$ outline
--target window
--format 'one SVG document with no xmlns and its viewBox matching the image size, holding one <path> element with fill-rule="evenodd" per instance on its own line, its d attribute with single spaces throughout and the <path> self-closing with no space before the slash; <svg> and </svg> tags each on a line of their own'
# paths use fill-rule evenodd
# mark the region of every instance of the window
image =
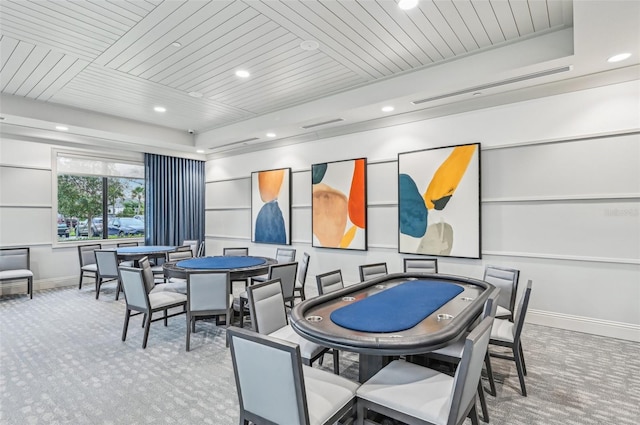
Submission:
<svg viewBox="0 0 640 425">
<path fill-rule="evenodd" d="M 145 233 L 144 222 L 144 204 L 145 185 L 143 164 L 127 160 L 100 158 L 69 153 L 57 152 L 56 157 L 57 187 L 57 213 L 58 241 L 70 241 L 103 239 L 136 238 L 143 237 Z"/>
</svg>

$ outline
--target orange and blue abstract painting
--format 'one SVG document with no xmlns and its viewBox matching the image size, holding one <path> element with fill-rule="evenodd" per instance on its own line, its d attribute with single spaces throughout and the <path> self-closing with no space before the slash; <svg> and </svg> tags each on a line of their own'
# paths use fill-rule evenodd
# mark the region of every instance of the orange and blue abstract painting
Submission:
<svg viewBox="0 0 640 425">
<path fill-rule="evenodd" d="M 252 200 L 251 204 L 252 222 L 252 242 L 290 245 L 291 225 L 291 168 L 283 168 L 256 172 L 252 172 Z"/>
<path fill-rule="evenodd" d="M 471 258 L 480 258 L 480 143 L 438 148 L 398 154 L 398 186 L 399 252 L 404 253 Z"/>
<path fill-rule="evenodd" d="M 331 248 L 355 250 L 367 250 L 367 210 L 366 187 L 366 158 L 316 164 L 312 164 L 312 220 L 313 246 Z"/>
</svg>

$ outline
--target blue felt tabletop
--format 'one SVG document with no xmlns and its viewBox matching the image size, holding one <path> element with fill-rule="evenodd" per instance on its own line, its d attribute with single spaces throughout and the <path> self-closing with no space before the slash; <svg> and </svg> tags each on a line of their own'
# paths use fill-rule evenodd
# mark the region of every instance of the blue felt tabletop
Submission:
<svg viewBox="0 0 640 425">
<path fill-rule="evenodd" d="M 185 260 L 177 262 L 175 266 L 190 269 L 230 269 L 243 268 L 261 265 L 266 263 L 265 259 L 260 257 L 242 256 L 214 256 L 212 257 L 204 257 Z"/>
<path fill-rule="evenodd" d="M 174 246 L 133 246 L 131 247 L 123 247 L 117 248 L 117 252 L 121 254 L 136 254 L 138 253 L 143 254 L 151 252 L 155 252 L 172 251 L 177 248 Z"/>
<path fill-rule="evenodd" d="M 404 283 L 378 293 L 333 311 L 330 316 L 331 320 L 339 326 L 356 331 L 382 333 L 397 332 L 412 328 L 445 304 L 464 290 L 459 285 L 437 281 L 418 280 Z"/>
</svg>

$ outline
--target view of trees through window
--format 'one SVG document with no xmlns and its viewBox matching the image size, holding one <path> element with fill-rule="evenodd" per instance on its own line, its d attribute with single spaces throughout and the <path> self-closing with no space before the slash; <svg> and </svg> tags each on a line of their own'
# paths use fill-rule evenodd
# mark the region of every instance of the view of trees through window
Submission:
<svg viewBox="0 0 640 425">
<path fill-rule="evenodd" d="M 144 179 L 85 176 L 63 174 L 58 176 L 58 240 L 96 239 L 138 237 L 144 236 Z M 104 232 L 106 222 L 108 232 Z"/>
</svg>

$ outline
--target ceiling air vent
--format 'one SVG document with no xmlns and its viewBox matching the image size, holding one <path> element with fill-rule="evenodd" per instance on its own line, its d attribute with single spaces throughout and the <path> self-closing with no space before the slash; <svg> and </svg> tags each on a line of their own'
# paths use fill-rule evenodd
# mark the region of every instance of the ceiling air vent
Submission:
<svg viewBox="0 0 640 425">
<path fill-rule="evenodd" d="M 410 102 L 415 105 L 434 101 L 469 93 L 473 93 L 510 84 L 547 76 L 569 71 L 572 69 L 572 66 L 565 66 L 563 67 L 555 68 L 530 74 L 519 76 L 497 82 L 487 84 L 473 87 L 462 90 L 441 95 L 419 100 Z"/>
<path fill-rule="evenodd" d="M 320 126 L 334 123 L 344 121 L 344 119 L 340 118 L 336 118 L 338 119 L 333 119 L 331 120 L 318 123 L 311 124 L 303 126 L 302 127 L 303 129 L 307 129 Z"/>
</svg>

